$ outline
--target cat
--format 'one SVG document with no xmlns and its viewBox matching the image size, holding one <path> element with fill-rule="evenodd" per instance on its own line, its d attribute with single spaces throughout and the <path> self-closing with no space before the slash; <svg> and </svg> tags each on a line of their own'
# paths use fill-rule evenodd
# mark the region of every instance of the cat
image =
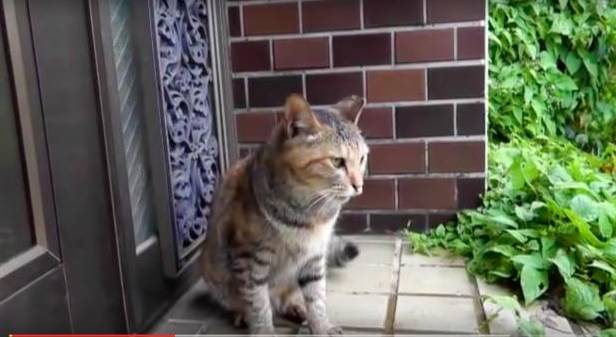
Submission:
<svg viewBox="0 0 616 337">
<path fill-rule="evenodd" d="M 356 245 L 332 233 L 343 204 L 362 193 L 368 150 L 357 124 L 364 102 L 363 98 L 351 95 L 329 108 L 313 110 L 302 96 L 294 94 L 287 97 L 284 115 L 274 129 L 269 140 L 255 153 L 239 161 L 229 169 L 216 192 L 210 226 L 202 247 L 202 275 L 210 296 L 225 308 L 234 313 L 248 325 L 250 334 L 274 334 L 273 315 L 280 315 L 306 321 L 311 333 L 321 335 L 340 335 L 343 331 L 329 321 L 326 308 L 326 265 L 342 266 L 357 256 L 359 251 Z"/>
</svg>

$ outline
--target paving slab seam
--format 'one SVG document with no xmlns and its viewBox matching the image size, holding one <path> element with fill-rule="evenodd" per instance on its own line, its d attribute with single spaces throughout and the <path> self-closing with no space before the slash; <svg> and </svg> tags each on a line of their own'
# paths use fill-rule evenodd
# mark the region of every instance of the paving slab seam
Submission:
<svg viewBox="0 0 616 337">
<path fill-rule="evenodd" d="M 457 265 L 451 264 L 452 265 L 444 264 L 428 264 L 422 263 L 418 264 L 406 263 L 408 264 L 403 264 L 403 266 L 417 266 L 422 267 L 441 268 L 448 268 L 463 269 L 466 267 L 464 266 Z"/>
<path fill-rule="evenodd" d="M 490 334 L 489 327 L 489 323 L 483 306 L 483 302 L 481 298 L 481 293 L 480 293 L 478 284 L 476 279 L 471 273 L 467 271 L 467 276 L 472 286 L 473 294 L 473 301 L 475 309 L 476 316 L 479 329 L 479 332 L 485 334 Z"/>
<path fill-rule="evenodd" d="M 454 294 L 432 293 L 422 293 L 404 292 L 400 292 L 399 291 L 398 296 L 402 296 L 423 297 L 428 297 L 449 298 L 461 298 L 474 299 L 476 295 Z"/>
<path fill-rule="evenodd" d="M 402 249 L 402 242 L 401 238 L 397 237 L 395 241 L 394 254 L 392 263 L 391 280 L 389 299 L 388 300 L 386 316 L 384 322 L 384 330 L 385 334 L 394 334 L 395 319 L 396 313 L 398 293 L 400 276 L 400 272 Z"/>
<path fill-rule="evenodd" d="M 327 292 L 332 294 L 353 295 L 381 295 L 388 296 L 392 293 L 388 292 L 376 291 L 348 291 L 333 290 Z"/>
</svg>

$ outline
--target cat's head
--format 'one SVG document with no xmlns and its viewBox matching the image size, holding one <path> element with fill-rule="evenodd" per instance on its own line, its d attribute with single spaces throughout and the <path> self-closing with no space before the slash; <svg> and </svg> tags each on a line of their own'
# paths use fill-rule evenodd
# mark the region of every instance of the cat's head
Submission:
<svg viewBox="0 0 616 337">
<path fill-rule="evenodd" d="M 357 125 L 364 102 L 363 98 L 356 96 L 347 97 L 329 108 L 313 109 L 303 97 L 295 94 L 287 98 L 284 117 L 279 127 L 279 164 L 283 167 L 288 179 L 292 180 L 297 190 L 304 191 L 307 195 L 326 194 L 327 201 L 341 204 L 362 193 L 368 153 L 368 147 Z"/>
</svg>

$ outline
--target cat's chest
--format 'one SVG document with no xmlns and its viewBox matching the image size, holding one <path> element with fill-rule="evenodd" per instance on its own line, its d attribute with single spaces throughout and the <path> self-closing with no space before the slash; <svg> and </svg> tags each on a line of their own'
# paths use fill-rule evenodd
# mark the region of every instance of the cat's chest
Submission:
<svg viewBox="0 0 616 337">
<path fill-rule="evenodd" d="M 301 268 L 305 265 L 308 260 L 312 259 L 316 256 L 321 256 L 325 257 L 327 253 L 327 248 L 333 229 L 329 226 L 323 226 L 320 228 L 315 228 L 315 230 L 296 230 L 292 239 L 287 241 L 283 249 L 279 252 L 277 265 L 273 274 L 276 283 L 280 283 L 285 282 L 290 279 L 295 279 Z"/>
</svg>

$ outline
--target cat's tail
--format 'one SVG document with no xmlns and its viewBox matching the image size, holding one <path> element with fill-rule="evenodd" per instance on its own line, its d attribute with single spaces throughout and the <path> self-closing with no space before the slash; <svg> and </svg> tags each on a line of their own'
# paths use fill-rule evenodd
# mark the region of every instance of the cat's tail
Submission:
<svg viewBox="0 0 616 337">
<path fill-rule="evenodd" d="M 356 244 L 341 237 L 337 235 L 333 235 L 329 242 L 328 253 L 328 266 L 333 267 L 343 267 L 350 261 L 356 258 L 359 254 L 359 248 Z"/>
</svg>

